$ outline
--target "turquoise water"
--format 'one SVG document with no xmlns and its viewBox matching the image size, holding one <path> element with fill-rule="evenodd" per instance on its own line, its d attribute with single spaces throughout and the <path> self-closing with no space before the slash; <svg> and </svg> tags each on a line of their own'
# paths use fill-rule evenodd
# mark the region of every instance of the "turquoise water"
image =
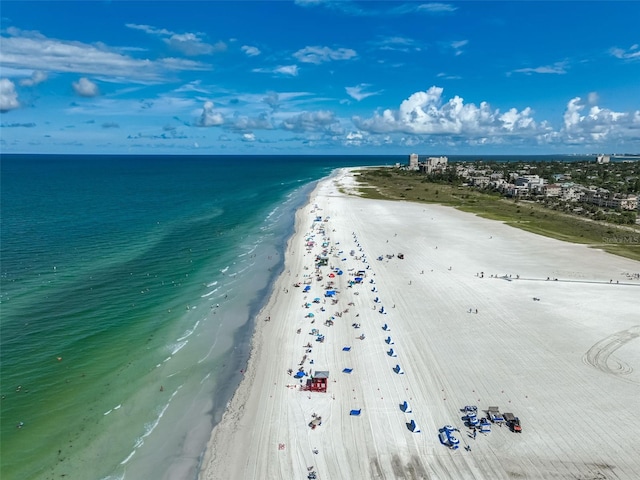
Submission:
<svg viewBox="0 0 640 480">
<path fill-rule="evenodd" d="M 1 159 L 0 354 L 1 429 L 0 474 L 1 479 L 91 479 L 196 478 L 200 458 L 212 429 L 241 378 L 241 370 L 246 363 L 253 322 L 275 276 L 281 271 L 285 242 L 292 232 L 294 211 L 304 203 L 315 181 L 341 166 L 393 164 L 406 157 L 313 157 L 47 156 L 3 155 Z"/>
</svg>

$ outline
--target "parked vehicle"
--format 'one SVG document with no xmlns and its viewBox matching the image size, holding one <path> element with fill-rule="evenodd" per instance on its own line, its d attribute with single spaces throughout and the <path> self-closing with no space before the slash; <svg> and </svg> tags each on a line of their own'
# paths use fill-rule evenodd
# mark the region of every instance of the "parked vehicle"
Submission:
<svg viewBox="0 0 640 480">
<path fill-rule="evenodd" d="M 519 418 L 513 415 L 515 414 L 512 413 L 504 413 L 504 418 L 507 425 L 511 430 L 512 431 L 516 433 L 520 433 L 523 431 L 522 430 Z"/>
</svg>

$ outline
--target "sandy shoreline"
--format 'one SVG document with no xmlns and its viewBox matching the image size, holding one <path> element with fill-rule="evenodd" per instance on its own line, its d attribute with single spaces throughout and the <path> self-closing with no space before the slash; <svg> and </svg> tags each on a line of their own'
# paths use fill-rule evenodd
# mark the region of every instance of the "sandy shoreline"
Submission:
<svg viewBox="0 0 640 480">
<path fill-rule="evenodd" d="M 287 247 L 284 269 L 256 326 L 248 369 L 223 418 L 212 434 L 200 475 L 205 480 L 236 478 L 305 478 L 314 471 L 318 479 L 407 478 L 630 478 L 640 476 L 640 446 L 637 441 L 640 382 L 640 317 L 637 312 L 640 282 L 629 275 L 640 272 L 640 263 L 587 248 L 541 237 L 446 207 L 360 199 L 339 193 L 354 182 L 349 170 L 343 170 L 335 177 L 322 181 L 296 215 L 296 230 Z M 497 405 L 502 412 L 513 412 L 522 419 L 523 433 L 515 434 L 504 425 L 474 439 L 461 418 L 464 405 L 477 405 L 481 417 L 488 406 Z M 328 393 L 299 391 L 301 383 L 286 371 L 297 371 L 305 354 L 304 372 L 329 370 Z M 459 429 L 460 449 L 452 450 L 441 444 L 437 433 L 446 424 Z M 324 248 L 332 249 L 318 282 L 313 261 Z M 323 295 L 328 280 L 336 281 L 337 305 Z M 357 270 L 365 270 L 364 283 L 348 286 Z M 308 425 L 316 413 L 323 423 L 312 430 Z M 329 280 L 330 267 L 340 268 L 344 273 Z M 325 337 L 322 343 L 309 333 L 315 328 Z M 404 413 L 399 405 L 407 400 L 413 413 Z M 421 432 L 411 432 L 407 425 L 413 419 Z M 304 281 L 310 282 L 310 292 L 303 292 Z M 359 416 L 349 415 L 352 409 L 362 409 Z M 399 364 L 404 374 L 392 370 Z"/>
</svg>

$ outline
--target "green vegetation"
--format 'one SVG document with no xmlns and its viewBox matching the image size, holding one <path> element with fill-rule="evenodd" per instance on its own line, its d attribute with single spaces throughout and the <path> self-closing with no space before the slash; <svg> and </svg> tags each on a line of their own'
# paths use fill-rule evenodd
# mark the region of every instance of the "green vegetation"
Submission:
<svg viewBox="0 0 640 480">
<path fill-rule="evenodd" d="M 363 198 L 398 200 L 446 205 L 487 218 L 502 221 L 512 226 L 534 233 L 570 242 L 585 244 L 595 248 L 600 248 L 610 253 L 640 261 L 640 228 L 633 226 L 620 227 L 615 225 L 607 224 L 548 209 L 534 202 L 504 198 L 500 194 L 481 191 L 454 184 L 428 182 L 424 175 L 397 169 L 385 168 L 360 170 L 354 173 L 360 184 L 359 192 Z"/>
</svg>

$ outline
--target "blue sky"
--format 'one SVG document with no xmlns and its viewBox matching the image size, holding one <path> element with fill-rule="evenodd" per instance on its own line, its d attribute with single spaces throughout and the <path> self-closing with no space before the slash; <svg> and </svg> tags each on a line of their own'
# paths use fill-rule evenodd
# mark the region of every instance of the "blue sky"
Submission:
<svg viewBox="0 0 640 480">
<path fill-rule="evenodd" d="M 640 152 L 640 1 L 510 2 L 331 1 L 317 0 L 277 1 L 19 1 L 3 0 L 1 11 L 0 76 L 0 149 L 5 153 L 278 154 L 464 154 Z"/>
</svg>

